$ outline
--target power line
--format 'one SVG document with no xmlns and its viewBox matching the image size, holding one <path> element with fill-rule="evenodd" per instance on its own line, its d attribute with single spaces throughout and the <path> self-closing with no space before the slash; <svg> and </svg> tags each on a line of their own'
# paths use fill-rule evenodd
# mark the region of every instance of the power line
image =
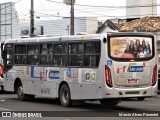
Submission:
<svg viewBox="0 0 160 120">
<path fill-rule="evenodd" d="M 149 4 L 139 5 L 125 6 L 99 6 L 87 5 L 83 5 L 74 3 L 76 4 L 74 5 L 85 7 L 89 7 L 102 8 L 130 8 L 143 7 L 149 7 L 160 6 L 160 4 Z M 47 1 L 60 4 L 65 4 L 63 2 L 59 2 L 51 0 L 45 0 Z"/>
<path fill-rule="evenodd" d="M 54 14 L 51 15 L 51 14 L 42 13 L 38 12 L 34 12 L 36 13 L 44 15 L 47 15 L 47 18 L 54 17 L 59 17 L 63 18 L 67 16 L 52 15 Z M 107 15 L 105 16 L 99 16 L 102 17 L 112 17 L 116 18 L 119 17 L 123 17 L 123 18 L 127 16 L 111 16 Z M 11 19 L 17 18 L 17 16 L 15 17 L 13 17 L 9 19 L 3 21 L 2 20 L 0 24 L 6 21 L 13 20 Z M 156 16 L 160 16 L 160 14 L 147 14 L 144 16 L 148 16 L 152 15 Z M 131 15 L 128 17 L 134 17 L 134 16 L 138 17 L 139 16 L 140 18 L 141 15 Z M 28 13 L 19 15 L 18 17 L 22 16 L 27 16 L 25 15 L 29 14 L 29 11 Z M 83 19 L 83 17 L 75 17 L 75 19 Z M 98 21 L 96 20 L 95 20 L 87 18 L 89 20 Z M 63 27 L 61 27 L 57 25 L 57 27 L 61 28 Z M 48 19 L 52 21 L 54 20 L 50 19 Z M 66 17 L 69 18 L 71 17 Z M 54 24 L 56 25 L 55 22 Z M 41 17 L 41 16 L 40 15 L 40 17 Z"/>
<path fill-rule="evenodd" d="M 62 18 L 67 16 L 60 16 L 51 14 L 53 15 L 49 14 L 45 14 L 45 13 L 34 12 L 42 15 L 46 15 L 52 17 L 61 17 Z M 115 17 L 114 18 L 120 17 L 123 18 L 127 16 L 111 16 L 107 15 L 105 16 L 99 16 L 102 17 L 113 17 L 111 18 Z M 144 16 L 149 16 L 154 15 L 155 16 L 159 15 L 160 17 L 160 14 L 147 14 Z M 128 17 L 135 17 L 133 16 L 137 17 L 139 16 L 139 17 L 142 15 L 132 15 Z M 75 17 L 75 19 L 82 19 L 83 21 L 83 17 Z M 88 20 L 98 21 L 97 20 L 89 19 L 88 17 Z M 71 17 L 66 17 L 69 18 Z"/>
<path fill-rule="evenodd" d="M 52 23 L 59 28 L 63 28 L 52 22 L 51 18 L 50 20 L 50 15 L 49 17 L 47 13 L 47 17 L 50 21 L 51 20 Z M 45 11 L 45 9 L 41 1 L 42 0 L 39 0 L 40 3 L 43 10 Z"/>
</svg>

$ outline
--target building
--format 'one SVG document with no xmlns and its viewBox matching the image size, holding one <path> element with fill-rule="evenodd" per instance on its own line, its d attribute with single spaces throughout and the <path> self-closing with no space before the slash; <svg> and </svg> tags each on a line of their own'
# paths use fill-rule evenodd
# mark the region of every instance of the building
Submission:
<svg viewBox="0 0 160 120">
<path fill-rule="evenodd" d="M 157 16 L 157 0 L 126 0 L 126 18 L 138 18 L 148 16 Z"/>
<path fill-rule="evenodd" d="M 62 35 L 69 35 L 70 33 L 70 18 L 68 17 L 64 17 L 64 18 L 56 20 L 49 20 L 35 21 L 35 32 L 34 30 L 35 35 L 53 35 L 57 36 Z M 81 33 L 95 34 L 97 30 L 98 26 L 98 21 L 96 17 L 78 17 L 76 18 L 75 19 L 75 35 Z M 27 29 L 29 30 L 30 23 L 28 22 L 22 22 L 24 23 L 19 23 L 19 28 L 20 26 L 21 35 L 23 35 L 22 32 L 25 30 L 23 29 Z M 29 31 L 28 34 L 26 35 L 29 35 Z"/>
<path fill-rule="evenodd" d="M 114 19 L 110 19 L 105 21 L 103 25 L 98 28 L 97 33 L 104 32 L 117 29 L 115 25 L 115 24 L 119 24 L 128 22 L 129 25 L 130 23 L 130 21 L 141 18 L 146 19 L 143 17 L 150 16 L 157 16 L 157 0 L 126 0 L 126 18 L 124 19 L 118 19 L 120 18 Z"/>
<path fill-rule="evenodd" d="M 18 33 L 19 28 L 16 26 L 18 26 L 18 22 L 17 22 L 18 20 L 17 13 L 15 9 L 14 3 L 12 2 L 8 2 L 6 3 L 0 4 L 0 40 L 5 39 L 9 39 L 14 38 L 19 35 L 19 31 Z"/>
<path fill-rule="evenodd" d="M 20 20 L 16 11 L 15 6 L 13 2 L 6 2 L 8 3 L 4 3 L 0 4 L 0 40 L 10 39 L 19 37 L 29 35 L 30 31 L 30 20 Z M 57 36 L 62 35 L 69 35 L 70 33 L 70 18 L 68 17 L 64 17 L 64 18 L 56 20 L 40 20 L 36 21 L 36 19 L 34 24 L 35 26 L 34 34 L 37 35 L 53 35 Z M 76 18 L 75 19 L 75 34 L 84 33 L 92 34 L 96 33 L 98 26 L 98 21 L 97 17 L 78 17 Z"/>
</svg>

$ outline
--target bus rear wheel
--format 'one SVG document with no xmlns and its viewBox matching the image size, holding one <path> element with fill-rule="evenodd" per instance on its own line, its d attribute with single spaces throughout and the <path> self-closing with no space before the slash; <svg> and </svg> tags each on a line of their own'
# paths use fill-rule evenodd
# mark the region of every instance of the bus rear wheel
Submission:
<svg viewBox="0 0 160 120">
<path fill-rule="evenodd" d="M 26 96 L 23 92 L 23 88 L 22 83 L 19 82 L 17 87 L 17 91 L 18 99 L 22 101 L 26 100 Z"/>
<path fill-rule="evenodd" d="M 65 84 L 63 84 L 60 89 L 60 101 L 61 105 L 65 106 L 66 107 L 70 106 L 71 104 L 71 97 L 69 87 Z"/>
</svg>

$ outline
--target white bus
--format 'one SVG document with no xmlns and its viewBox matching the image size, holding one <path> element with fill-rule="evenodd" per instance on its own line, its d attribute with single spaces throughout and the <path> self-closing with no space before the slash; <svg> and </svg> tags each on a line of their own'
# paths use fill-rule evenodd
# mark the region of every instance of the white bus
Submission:
<svg viewBox="0 0 160 120">
<path fill-rule="evenodd" d="M 23 100 L 37 96 L 55 98 L 59 99 L 63 106 L 69 106 L 74 101 L 99 100 L 101 104 L 108 104 L 117 105 L 122 98 L 138 98 L 138 100 L 143 100 L 147 97 L 157 96 L 157 56 L 155 36 L 153 34 L 141 33 L 105 33 L 107 34 L 83 35 L 72 36 L 50 37 L 15 39 L 5 41 L 3 58 L 4 60 L 4 90 L 17 92 L 18 99 Z"/>
</svg>

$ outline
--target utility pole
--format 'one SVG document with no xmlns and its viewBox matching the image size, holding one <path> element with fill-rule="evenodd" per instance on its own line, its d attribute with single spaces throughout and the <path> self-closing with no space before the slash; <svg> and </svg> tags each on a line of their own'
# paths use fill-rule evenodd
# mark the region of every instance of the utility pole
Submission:
<svg viewBox="0 0 160 120">
<path fill-rule="evenodd" d="M 71 8 L 70 15 L 71 13 L 70 20 L 70 35 L 74 35 L 74 4 L 76 0 L 63 0 L 64 4 L 72 6 L 71 7 Z"/>
<path fill-rule="evenodd" d="M 30 17 L 30 37 L 34 37 L 34 2 L 33 1 L 35 0 L 31 0 L 31 4 Z"/>
<path fill-rule="evenodd" d="M 71 24 L 70 29 L 70 35 L 74 35 L 74 0 L 71 0 L 71 17 L 70 26 Z"/>
</svg>

